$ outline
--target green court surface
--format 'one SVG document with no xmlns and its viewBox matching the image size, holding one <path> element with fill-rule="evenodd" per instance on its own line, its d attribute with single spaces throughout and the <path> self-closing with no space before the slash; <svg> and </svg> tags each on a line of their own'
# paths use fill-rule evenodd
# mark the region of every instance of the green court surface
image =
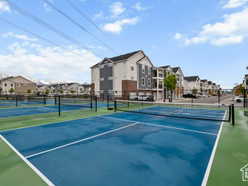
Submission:
<svg viewBox="0 0 248 186">
<path fill-rule="evenodd" d="M 233 128 L 228 122 L 224 124 L 211 170 L 208 181 L 207 186 L 221 186 L 219 185 L 232 186 L 247 185 L 247 182 L 242 182 L 240 168 L 248 163 L 248 150 L 247 146 L 248 142 L 248 117 L 243 116 L 243 110 L 239 109 L 236 109 L 236 124 Z M 36 186 L 45 185 L 41 178 L 4 142 L 0 140 L 0 175 L 1 185 L 7 186 L 18 185 L 34 185 Z M 98 112 L 84 111 L 80 111 L 64 112 L 60 118 L 57 113 L 41 114 L 26 116 L 0 119 L 0 131 L 3 130 L 18 128 L 41 125 L 51 123 L 71 120 L 98 115 L 108 114 L 112 112 L 105 109 L 99 109 Z"/>
<path fill-rule="evenodd" d="M 218 146 L 215 156 L 213 164 L 208 181 L 207 186 L 241 186 L 248 185 L 248 182 L 243 182 L 241 173 L 240 169 L 248 163 L 248 117 L 245 117 L 243 109 L 236 109 L 236 125 L 233 127 L 230 125 L 225 124 L 223 127 L 222 132 Z"/>
<path fill-rule="evenodd" d="M 36 186 L 45 186 L 46 184 L 18 155 L 10 149 L 8 145 L 1 140 L 0 141 L 0 185 L 5 186 L 12 186 L 16 185 L 21 186 L 27 186 L 31 185 Z"/>
<path fill-rule="evenodd" d="M 106 109 L 99 109 L 98 112 L 94 112 L 87 110 L 78 110 L 67 112 L 63 112 L 59 118 L 57 112 L 51 113 L 42 114 L 38 114 L 23 116 L 4 118 L 0 118 L 0 130 L 5 130 L 19 128 L 33 126 L 51 123 L 78 119 L 93 116 L 105 114 L 109 113 L 111 112 Z"/>
</svg>

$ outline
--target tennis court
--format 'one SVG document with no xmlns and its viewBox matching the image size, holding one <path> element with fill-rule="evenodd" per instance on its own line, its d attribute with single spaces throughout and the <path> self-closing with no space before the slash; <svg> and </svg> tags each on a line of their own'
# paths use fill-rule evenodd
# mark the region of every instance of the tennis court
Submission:
<svg viewBox="0 0 248 186">
<path fill-rule="evenodd" d="M 1 133 L 3 139 L 7 142 L 11 144 L 25 157 L 27 161 L 32 163 L 38 170 L 36 170 L 49 185 L 85 185 L 100 186 L 98 185 L 119 186 L 140 185 L 145 186 L 180 185 L 189 186 L 205 184 L 213 155 L 211 155 L 215 148 L 222 124 L 222 121 L 216 121 L 170 117 L 152 115 L 156 110 L 159 114 L 161 110 L 160 106 L 150 108 L 154 112 L 151 114 L 146 114 L 142 113 L 145 108 L 140 113 L 126 112 L 120 112 L 103 116 L 92 117 L 84 119 L 69 121 L 34 127 L 5 131 Z M 216 118 L 224 117 L 225 112 L 218 110 L 198 110 L 201 114 L 205 113 Z M 198 111 L 192 109 L 192 113 Z M 181 114 L 186 113 L 181 110 Z"/>
</svg>

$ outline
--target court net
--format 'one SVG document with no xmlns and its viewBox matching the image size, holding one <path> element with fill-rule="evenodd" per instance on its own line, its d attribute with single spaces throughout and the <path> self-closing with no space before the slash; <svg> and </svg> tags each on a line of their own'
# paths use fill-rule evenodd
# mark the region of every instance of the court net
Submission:
<svg viewBox="0 0 248 186">
<path fill-rule="evenodd" d="M 162 103 L 148 102 L 132 101 L 120 100 L 116 100 L 114 106 L 116 111 L 128 112 L 146 114 L 158 116 L 161 116 L 177 118 L 192 119 L 200 120 L 219 121 L 230 122 L 231 120 L 232 113 L 233 107 L 230 105 L 203 104 L 199 104 L 193 103 L 195 104 L 185 103 Z"/>
<path fill-rule="evenodd" d="M 58 104 L 63 107 L 64 106 L 77 108 L 81 109 L 79 108 L 93 108 L 93 98 L 76 98 L 60 97 L 56 97 L 56 99 L 55 103 Z"/>
</svg>

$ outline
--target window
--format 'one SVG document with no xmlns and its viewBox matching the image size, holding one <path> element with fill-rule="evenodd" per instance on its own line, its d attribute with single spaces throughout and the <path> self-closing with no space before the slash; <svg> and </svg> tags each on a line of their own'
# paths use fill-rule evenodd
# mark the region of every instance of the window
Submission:
<svg viewBox="0 0 248 186">
<path fill-rule="evenodd" d="M 13 87 L 13 84 L 11 84 L 11 87 Z"/>
<path fill-rule="evenodd" d="M 146 79 L 142 78 L 142 83 L 143 87 L 145 84 L 145 80 Z"/>
<path fill-rule="evenodd" d="M 151 84 L 151 79 L 148 79 L 148 86 L 152 85 Z"/>
<path fill-rule="evenodd" d="M 131 67 L 131 71 L 134 71 L 134 67 L 132 65 Z"/>
<path fill-rule="evenodd" d="M 4 86 L 7 87 L 7 83 L 5 83 Z"/>
<path fill-rule="evenodd" d="M 100 78 L 100 81 L 104 81 L 104 78 Z"/>
</svg>

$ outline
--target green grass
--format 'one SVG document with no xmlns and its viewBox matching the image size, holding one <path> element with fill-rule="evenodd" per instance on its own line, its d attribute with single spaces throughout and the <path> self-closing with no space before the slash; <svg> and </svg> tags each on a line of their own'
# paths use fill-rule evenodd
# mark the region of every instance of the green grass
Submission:
<svg viewBox="0 0 248 186">
<path fill-rule="evenodd" d="M 100 109 L 96 112 L 88 110 L 79 110 L 67 112 L 62 112 L 61 117 L 59 117 L 57 112 L 54 113 L 40 114 L 31 115 L 14 117 L 6 118 L 1 118 L 0 121 L 0 131 L 3 130 L 13 129 L 18 128 L 33 126 L 37 126 L 39 125 L 52 123 L 79 119 L 92 116 L 107 114 L 112 113 L 106 109 Z"/>
<path fill-rule="evenodd" d="M 208 182 L 207 186 L 241 186 L 248 185 L 248 182 L 242 182 L 240 168 L 248 163 L 248 117 L 244 115 L 244 111 L 241 109 L 237 109 L 235 114 L 236 116 L 236 124 L 233 128 L 231 125 L 224 125 L 219 143 L 217 149 Z"/>
<path fill-rule="evenodd" d="M 23 186 L 45 186 L 46 184 L 18 155 L 9 148 L 7 144 L 5 144 L 0 138 L 0 185 L 5 186 L 16 186 L 14 185 Z"/>
</svg>

